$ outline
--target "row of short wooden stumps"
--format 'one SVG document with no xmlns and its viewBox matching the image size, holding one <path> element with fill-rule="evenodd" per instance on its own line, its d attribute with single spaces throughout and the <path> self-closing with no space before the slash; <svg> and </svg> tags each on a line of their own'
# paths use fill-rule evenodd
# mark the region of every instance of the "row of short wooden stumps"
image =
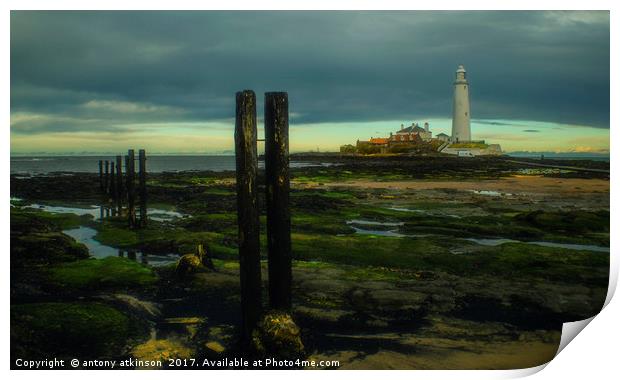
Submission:
<svg viewBox="0 0 620 380">
<path fill-rule="evenodd" d="M 146 153 L 144 149 L 140 149 L 138 158 L 139 164 L 138 185 L 136 190 L 135 152 L 130 148 L 124 158 L 125 164 L 125 175 L 123 175 L 123 156 L 117 155 L 114 160 L 101 160 L 98 162 L 99 166 L 99 181 L 100 189 L 106 198 L 113 203 L 112 213 L 118 215 L 122 215 L 126 213 L 129 227 L 134 228 L 145 227 L 147 223 L 147 202 L 146 179 Z M 139 199 L 139 219 L 136 213 L 136 200 Z M 126 209 L 122 208 L 126 203 Z"/>
</svg>

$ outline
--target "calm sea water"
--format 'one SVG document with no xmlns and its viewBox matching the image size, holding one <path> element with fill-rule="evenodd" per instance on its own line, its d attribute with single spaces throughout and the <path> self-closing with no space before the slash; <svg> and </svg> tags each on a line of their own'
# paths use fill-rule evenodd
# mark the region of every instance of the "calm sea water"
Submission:
<svg viewBox="0 0 620 380">
<path fill-rule="evenodd" d="M 98 173 L 98 160 L 114 160 L 114 156 L 13 156 L 11 160 L 11 174 L 26 174 L 37 175 L 55 172 L 83 172 Z M 169 156 L 159 155 L 147 156 L 147 172 L 167 172 L 197 170 L 203 170 L 222 171 L 235 170 L 235 157 L 230 155 L 223 156 L 207 155 L 173 155 Z M 545 158 L 560 159 L 584 159 L 602 161 L 609 161 L 609 155 L 560 154 L 545 153 Z M 330 163 L 304 162 L 291 161 L 291 167 L 316 166 L 328 166 Z M 527 157 L 540 158 L 540 154 L 515 153 L 509 155 L 515 157 Z M 259 162 L 259 167 L 263 167 L 263 162 Z"/>
<path fill-rule="evenodd" d="M 57 172 L 83 172 L 98 173 L 98 160 L 114 160 L 113 156 L 42 156 L 38 157 L 28 156 L 16 156 L 11 158 L 10 174 L 29 174 L 36 175 Z M 147 172 L 166 172 L 196 170 L 203 170 L 222 171 L 235 170 L 235 156 L 194 155 L 188 156 L 177 155 L 171 156 L 153 155 L 147 157 Z M 291 162 L 291 167 L 326 165 L 319 163 Z M 259 162 L 261 168 L 264 162 Z"/>
</svg>

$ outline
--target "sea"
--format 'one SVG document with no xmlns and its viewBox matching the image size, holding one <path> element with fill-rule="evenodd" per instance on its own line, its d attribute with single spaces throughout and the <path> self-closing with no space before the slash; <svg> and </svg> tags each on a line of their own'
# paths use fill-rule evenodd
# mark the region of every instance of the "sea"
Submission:
<svg viewBox="0 0 620 380">
<path fill-rule="evenodd" d="M 71 172 L 98 173 L 98 161 L 103 160 L 115 161 L 114 156 L 76 155 L 65 156 L 12 156 L 10 160 L 10 170 L 11 174 L 43 175 L 56 172 Z M 218 172 L 235 170 L 235 157 L 231 155 L 148 155 L 147 160 L 147 171 L 152 173 L 163 172 L 194 171 L 210 170 Z M 610 155 L 592 154 L 558 153 L 543 153 L 545 158 L 554 159 L 568 159 L 573 160 L 578 159 L 602 161 L 610 161 Z M 291 167 L 323 166 L 334 165 L 331 163 L 290 161 Z M 542 153 L 516 152 L 507 154 L 512 157 L 519 157 L 540 158 Z M 259 161 L 259 167 L 263 167 L 265 162 Z"/>
<path fill-rule="evenodd" d="M 98 162 L 107 160 L 111 161 L 115 160 L 114 156 L 12 156 L 10 160 L 10 170 L 11 174 L 43 175 L 56 172 L 69 172 L 98 173 L 99 169 Z M 231 155 L 148 155 L 147 160 L 147 171 L 152 173 L 163 172 L 194 171 L 210 170 L 218 172 L 235 170 L 235 157 Z M 329 163 L 306 162 L 299 162 L 291 161 L 290 167 L 317 166 L 329 166 Z M 263 167 L 264 163 L 259 160 L 259 167 Z"/>
</svg>

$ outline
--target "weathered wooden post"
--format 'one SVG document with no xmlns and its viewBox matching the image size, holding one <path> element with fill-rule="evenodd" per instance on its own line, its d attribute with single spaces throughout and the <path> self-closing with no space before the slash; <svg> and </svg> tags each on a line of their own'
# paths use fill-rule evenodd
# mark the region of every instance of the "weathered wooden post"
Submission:
<svg viewBox="0 0 620 380">
<path fill-rule="evenodd" d="M 122 201 L 124 194 L 123 188 L 122 173 L 122 158 L 119 154 L 116 157 L 116 189 L 117 199 L 116 197 L 118 213 L 120 216 L 122 209 Z"/>
<path fill-rule="evenodd" d="M 128 205 L 127 210 L 129 227 L 132 228 L 136 226 L 135 199 L 135 155 L 133 149 L 129 149 L 126 158 L 126 181 L 128 201 Z"/>
<path fill-rule="evenodd" d="M 291 243 L 291 233 L 289 199 L 290 184 L 289 171 L 288 96 L 286 92 L 267 92 L 265 96 L 265 110 L 264 114 L 265 126 L 265 173 L 267 217 L 268 261 L 269 285 L 269 300 L 271 308 L 287 310 L 291 308 L 292 262 Z"/>
<path fill-rule="evenodd" d="M 110 163 L 110 189 L 111 199 L 116 200 L 117 195 L 115 179 L 116 177 L 115 168 L 115 164 L 112 160 Z"/>
<path fill-rule="evenodd" d="M 129 155 L 125 155 L 125 187 L 124 191 L 127 192 L 127 181 L 129 170 Z"/>
<path fill-rule="evenodd" d="M 105 160 L 104 182 L 104 190 L 105 194 L 109 194 L 109 161 L 107 160 Z"/>
<path fill-rule="evenodd" d="M 146 180 L 146 154 L 144 149 L 139 149 L 139 185 L 140 207 L 140 226 L 145 227 L 147 223 L 147 203 Z"/>
<path fill-rule="evenodd" d="M 261 311 L 261 278 L 259 232 L 259 218 L 257 186 L 257 172 L 258 168 L 257 151 L 256 100 L 255 93 L 249 89 L 236 93 L 236 112 L 235 135 L 237 205 L 241 295 L 242 317 L 242 336 L 246 342 L 250 340 L 252 332 L 258 321 Z"/>
<path fill-rule="evenodd" d="M 100 191 L 102 191 L 102 193 L 104 189 L 103 176 L 103 161 L 101 160 L 100 159 L 98 163 L 99 165 L 99 181 Z"/>
<path fill-rule="evenodd" d="M 125 154 L 124 160 L 125 158 L 125 169 L 124 188 L 123 190 L 125 194 L 125 198 L 128 204 L 129 202 L 128 184 L 129 170 L 129 156 Z M 128 212 L 128 205 L 127 207 L 127 214 Z"/>
</svg>

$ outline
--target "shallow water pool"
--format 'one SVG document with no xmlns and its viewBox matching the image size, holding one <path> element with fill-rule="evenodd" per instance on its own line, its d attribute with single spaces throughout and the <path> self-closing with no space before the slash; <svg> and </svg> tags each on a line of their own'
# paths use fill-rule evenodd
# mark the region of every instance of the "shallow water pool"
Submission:
<svg viewBox="0 0 620 380">
<path fill-rule="evenodd" d="M 97 235 L 96 229 L 82 226 L 74 229 L 65 230 L 62 232 L 72 237 L 77 241 L 86 245 L 91 255 L 98 259 L 112 256 L 125 257 L 155 267 L 168 265 L 174 263 L 179 259 L 178 255 L 172 253 L 163 255 L 147 255 L 142 252 L 134 250 L 121 250 L 102 244 L 93 238 Z"/>
</svg>

